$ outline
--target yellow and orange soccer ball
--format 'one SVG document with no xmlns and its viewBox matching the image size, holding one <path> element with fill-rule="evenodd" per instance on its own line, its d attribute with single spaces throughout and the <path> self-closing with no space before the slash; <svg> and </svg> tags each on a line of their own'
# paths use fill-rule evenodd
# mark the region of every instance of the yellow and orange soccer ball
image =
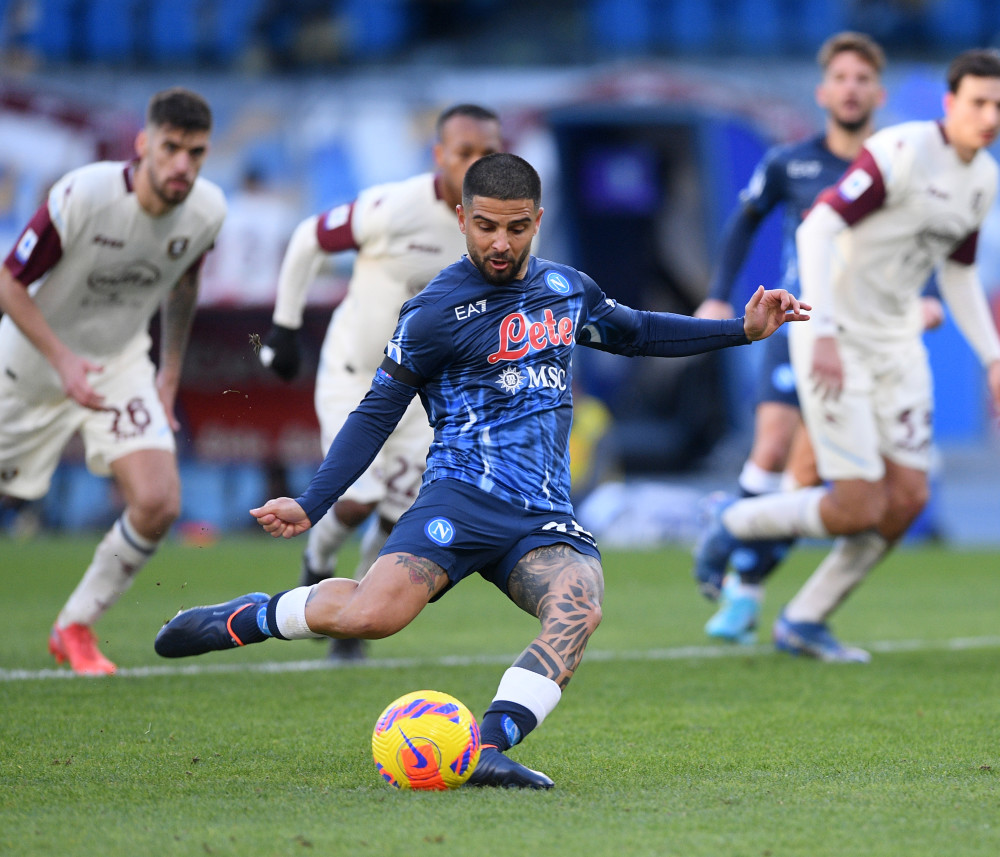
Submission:
<svg viewBox="0 0 1000 857">
<path fill-rule="evenodd" d="M 457 788 L 466 782 L 472 774 L 478 761 L 481 749 L 479 728 L 475 718 L 463 703 L 446 693 L 430 690 L 422 690 L 406 694 L 388 705 L 377 721 L 372 737 L 372 748 L 375 765 L 384 780 L 398 789 L 439 790 Z"/>
</svg>

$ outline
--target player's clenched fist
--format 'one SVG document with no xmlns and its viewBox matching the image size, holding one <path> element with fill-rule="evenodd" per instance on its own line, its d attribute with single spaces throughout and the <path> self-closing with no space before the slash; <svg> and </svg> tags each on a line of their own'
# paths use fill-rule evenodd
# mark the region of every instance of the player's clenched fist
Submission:
<svg viewBox="0 0 1000 857">
<path fill-rule="evenodd" d="M 274 537 L 292 538 L 310 529 L 311 523 L 304 510 L 293 498 L 282 497 L 270 500 L 262 506 L 249 511 L 254 516 L 265 531 Z"/>
</svg>

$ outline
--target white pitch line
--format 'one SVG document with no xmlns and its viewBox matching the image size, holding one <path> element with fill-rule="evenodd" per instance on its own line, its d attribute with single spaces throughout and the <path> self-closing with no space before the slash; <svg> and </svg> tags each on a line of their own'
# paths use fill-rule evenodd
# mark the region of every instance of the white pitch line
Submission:
<svg viewBox="0 0 1000 857">
<path fill-rule="evenodd" d="M 517 654 L 469 656 L 454 655 L 430 658 L 374 658 L 354 663 L 340 663 L 324 659 L 279 662 L 218 664 L 178 663 L 118 669 L 116 678 L 146 678 L 162 676 L 203 675 L 238 673 L 288 673 L 340 669 L 387 669 L 510 664 Z M 644 661 L 701 660 L 775 654 L 771 644 L 757 644 L 749 646 L 688 646 L 660 649 L 621 651 L 588 650 L 585 656 L 586 661 Z M 921 651 L 956 651 L 987 648 L 1000 648 L 1000 636 L 989 636 L 940 640 L 905 640 L 872 642 L 864 647 L 871 651 L 884 654 Z M 21 670 L 0 668 L 0 682 L 83 678 L 66 669 Z"/>
</svg>

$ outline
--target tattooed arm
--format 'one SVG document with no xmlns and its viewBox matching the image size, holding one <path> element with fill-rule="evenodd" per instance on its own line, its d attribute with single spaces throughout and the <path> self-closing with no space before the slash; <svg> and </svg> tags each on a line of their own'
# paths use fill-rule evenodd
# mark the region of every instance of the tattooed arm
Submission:
<svg viewBox="0 0 1000 857">
<path fill-rule="evenodd" d="M 174 404 L 179 385 L 184 356 L 196 307 L 199 284 L 199 268 L 195 264 L 184 273 L 166 297 L 161 308 L 161 332 L 160 365 L 157 377 L 157 389 L 172 429 L 176 432 L 180 427 L 174 414 Z"/>
<path fill-rule="evenodd" d="M 565 689 L 581 659 L 587 643 L 600 621 L 604 587 L 601 565 L 595 558 L 578 552 L 565 543 L 536 548 L 523 557 L 512 570 L 508 580 L 508 591 L 512 600 L 522 609 L 538 617 L 541 622 L 541 632 L 513 664 L 549 678 Z"/>
</svg>

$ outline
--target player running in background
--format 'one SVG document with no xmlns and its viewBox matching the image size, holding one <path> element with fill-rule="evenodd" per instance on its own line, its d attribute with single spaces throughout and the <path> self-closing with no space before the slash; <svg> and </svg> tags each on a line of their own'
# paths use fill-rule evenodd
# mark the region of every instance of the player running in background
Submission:
<svg viewBox="0 0 1000 857">
<path fill-rule="evenodd" d="M 436 171 L 366 189 L 356 200 L 302 221 L 292 237 L 281 267 L 272 327 L 260 351 L 261 360 L 286 381 L 296 376 L 301 361 L 298 340 L 307 293 L 325 254 L 354 250 L 358 251 L 346 296 L 333 315 L 324 340 L 316 382 L 315 400 L 324 454 L 347 417 L 367 391 L 404 301 L 418 294 L 439 271 L 463 255 L 466 246 L 456 218 L 465 172 L 478 158 L 502 150 L 500 122 L 495 112 L 473 104 L 458 104 L 442 112 L 436 121 L 437 139 L 433 149 Z M 363 539 L 357 578 L 371 566 L 396 521 L 416 497 L 432 435 L 424 410 L 415 400 L 372 464 L 311 530 L 302 560 L 301 585 L 310 585 L 335 574 L 338 551 L 359 525 L 377 511 L 376 520 Z M 355 660 L 364 656 L 361 640 L 342 639 L 331 642 L 331 657 Z"/>
<path fill-rule="evenodd" d="M 720 511 L 705 552 L 723 565 L 740 540 L 838 537 L 831 552 L 783 611 L 773 627 L 777 648 L 833 661 L 868 661 L 868 652 L 839 644 L 828 629 L 827 618 L 903 535 L 927 502 L 933 407 L 931 375 L 922 338 L 921 288 L 936 267 L 940 291 L 961 331 L 987 369 L 987 382 L 994 404 L 1000 408 L 1000 343 L 975 265 L 978 231 L 997 194 L 998 164 L 984 149 L 996 139 L 1000 125 L 1000 53 L 977 49 L 959 55 L 948 68 L 943 120 L 903 123 L 874 134 L 837 186 L 823 193 L 796 233 L 803 298 L 816 307 L 816 318 L 806 329 L 791 332 L 790 343 L 799 396 L 821 476 L 832 485 L 741 500 Z"/>
<path fill-rule="evenodd" d="M 864 33 L 840 32 L 825 41 L 816 57 L 823 74 L 814 94 L 817 104 L 827 112 L 824 133 L 800 142 L 775 146 L 766 153 L 740 196 L 740 204 L 728 220 L 723 233 L 719 264 L 713 274 L 707 299 L 695 310 L 695 317 L 722 319 L 733 317 L 732 295 L 755 234 L 770 211 L 783 205 L 781 265 L 781 286 L 796 295 L 799 291 L 794 232 L 819 193 L 839 180 L 874 128 L 874 112 L 886 99 L 880 76 L 886 61 L 881 47 Z M 787 328 L 781 330 L 764 344 L 757 385 L 752 448 L 739 476 L 741 496 L 750 497 L 817 483 L 813 454 L 802 424 L 788 348 Z M 780 562 L 793 542 L 789 540 L 741 544 L 730 556 L 733 573 L 724 579 L 725 567 L 704 556 L 705 543 L 696 546 L 693 573 L 702 594 L 721 605 L 705 626 L 707 635 L 736 642 L 752 642 L 763 597 L 763 581 Z"/>
<path fill-rule="evenodd" d="M 570 497 L 568 438 L 572 416 L 571 359 L 576 343 L 619 354 L 684 355 L 743 343 L 769 335 L 785 321 L 808 318 L 788 292 L 759 290 L 747 305 L 746 318 L 715 321 L 629 309 L 606 297 L 594 281 L 574 269 L 529 254 L 542 215 L 540 180 L 531 165 L 513 154 L 493 154 L 474 163 L 466 174 L 459 220 L 469 255 L 443 270 L 422 293 L 405 304 L 369 391 L 335 438 L 319 471 L 301 497 L 273 499 L 251 512 L 272 536 L 289 538 L 309 530 L 368 465 L 417 394 L 435 430 L 418 499 L 400 519 L 362 582 L 339 577 L 269 597 L 255 592 L 224 604 L 182 611 L 158 632 L 156 650 L 166 657 L 182 657 L 277 638 L 348 637 L 381 638 L 398 632 L 453 585 L 477 571 L 541 623 L 541 632 L 503 675 L 494 700 L 480 723 L 484 749 L 470 783 L 549 789 L 553 781 L 503 755 L 550 714 L 581 660 L 587 641 L 600 621 L 604 585 L 600 557 L 592 536 L 576 523 Z"/>
<path fill-rule="evenodd" d="M 200 264 L 224 222 L 225 201 L 219 188 L 198 176 L 208 151 L 212 117 L 208 104 L 194 92 L 176 88 L 154 94 L 148 105 L 145 125 L 136 138 L 137 160 L 127 163 L 100 162 L 72 171 L 56 183 L 0 269 L 0 481 L 0 493 L 27 501 L 45 496 L 65 445 L 77 430 L 82 436 L 90 471 L 113 478 L 125 501 L 125 510 L 102 540 L 85 574 L 56 619 L 49 641 L 50 652 L 80 675 L 113 674 L 116 666 L 98 650 L 92 627 L 122 595 L 157 548 L 180 511 L 180 490 L 173 433 L 179 428 L 173 410 L 198 290 Z M 149 322 L 161 308 L 161 354 L 158 372 L 150 359 Z"/>
</svg>

